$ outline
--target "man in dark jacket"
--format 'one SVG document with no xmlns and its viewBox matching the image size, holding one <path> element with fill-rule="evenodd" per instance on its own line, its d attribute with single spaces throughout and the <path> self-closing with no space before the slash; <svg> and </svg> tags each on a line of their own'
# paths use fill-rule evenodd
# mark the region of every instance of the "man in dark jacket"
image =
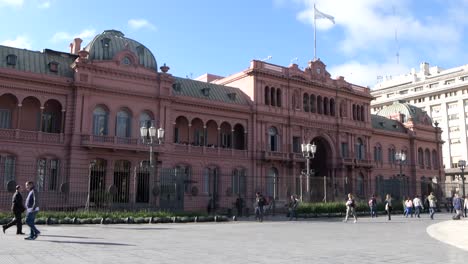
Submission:
<svg viewBox="0 0 468 264">
<path fill-rule="evenodd" d="M 25 234 L 22 231 L 22 223 L 21 218 L 22 220 L 22 214 L 25 210 L 25 209 L 22 196 L 20 192 L 20 185 L 16 185 L 16 191 L 13 196 L 12 199 L 12 205 L 11 209 L 14 215 L 14 217 L 8 224 L 4 225 L 3 226 L 3 232 L 4 234 L 6 230 L 12 226 L 16 224 L 17 228 L 17 232 L 16 233 L 17 235 L 21 234 Z"/>
</svg>

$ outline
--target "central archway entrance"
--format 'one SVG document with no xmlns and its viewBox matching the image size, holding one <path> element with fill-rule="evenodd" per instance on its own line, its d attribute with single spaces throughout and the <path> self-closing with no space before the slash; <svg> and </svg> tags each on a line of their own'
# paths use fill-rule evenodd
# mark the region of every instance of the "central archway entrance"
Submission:
<svg viewBox="0 0 468 264">
<path fill-rule="evenodd" d="M 314 143 L 317 147 L 316 148 L 316 152 L 313 159 L 311 159 L 310 164 L 311 175 L 310 178 L 310 200 L 315 202 L 319 201 L 323 201 L 330 198 L 332 194 L 332 192 L 329 187 L 331 182 L 331 173 L 333 165 L 333 152 L 330 143 L 323 137 L 318 136 L 314 138 L 310 143 Z"/>
</svg>

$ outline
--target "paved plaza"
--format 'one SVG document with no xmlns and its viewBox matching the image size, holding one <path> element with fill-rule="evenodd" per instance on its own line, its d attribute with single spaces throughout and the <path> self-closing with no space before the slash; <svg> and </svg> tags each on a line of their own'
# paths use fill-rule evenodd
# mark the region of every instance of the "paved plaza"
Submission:
<svg viewBox="0 0 468 264">
<path fill-rule="evenodd" d="M 437 214 L 437 220 L 431 221 L 426 214 L 422 219 L 403 218 L 395 215 L 390 223 L 382 216 L 376 219 L 360 218 L 358 223 L 344 223 L 339 219 L 319 219 L 294 221 L 290 222 L 278 217 L 259 223 L 249 220 L 224 223 L 162 224 L 122 225 L 52 226 L 38 226 L 43 234 L 35 241 L 25 241 L 22 236 L 16 236 L 13 229 L 0 236 L 0 264 L 8 263 L 170 263 L 332 263 L 464 263 L 468 258 L 468 245 L 457 247 L 450 244 L 467 243 L 466 239 L 453 240 L 453 238 L 468 234 L 468 220 L 451 221 L 449 214 Z"/>
</svg>

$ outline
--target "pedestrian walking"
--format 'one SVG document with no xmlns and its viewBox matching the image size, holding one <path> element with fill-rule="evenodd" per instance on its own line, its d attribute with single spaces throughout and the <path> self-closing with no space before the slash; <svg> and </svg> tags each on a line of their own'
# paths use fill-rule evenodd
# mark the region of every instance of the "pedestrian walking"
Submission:
<svg viewBox="0 0 468 264">
<path fill-rule="evenodd" d="M 298 199 L 293 195 L 291 195 L 290 200 L 288 206 L 288 212 L 289 220 L 292 220 L 294 217 L 296 221 L 297 219 L 297 208 L 299 204 Z"/>
<path fill-rule="evenodd" d="M 430 217 L 433 221 L 434 218 L 434 215 L 436 210 L 437 202 L 437 200 L 432 191 L 428 197 L 427 197 L 429 205 L 429 209 Z"/>
<path fill-rule="evenodd" d="M 374 193 L 370 199 L 369 199 L 368 203 L 370 210 L 371 218 L 377 217 L 377 201 L 375 196 Z"/>
<path fill-rule="evenodd" d="M 344 222 L 347 222 L 350 215 L 353 215 L 354 221 L 355 224 L 357 222 L 357 218 L 355 210 L 356 204 L 353 196 L 350 192 L 348 195 L 348 201 L 347 199 L 345 206 L 346 204 L 346 216 L 344 220 Z"/>
<path fill-rule="evenodd" d="M 459 196 L 458 193 L 455 193 L 452 202 L 453 200 L 453 207 L 455 211 L 455 215 L 453 217 L 454 220 L 459 220 L 462 214 L 462 200 Z"/>
<path fill-rule="evenodd" d="M 235 206 L 237 210 L 237 216 L 240 217 L 242 216 L 243 206 L 244 208 L 244 202 L 241 196 L 239 194 L 235 202 Z"/>
<path fill-rule="evenodd" d="M 35 217 L 39 210 L 39 204 L 37 192 L 35 189 L 34 184 L 32 181 L 28 181 L 27 183 L 26 181 L 26 188 L 29 192 L 25 202 L 26 212 L 26 223 L 30 228 L 30 235 L 24 239 L 28 240 L 35 240 L 41 232 L 35 227 Z"/>
<path fill-rule="evenodd" d="M 415 213 L 416 217 L 420 218 L 420 214 L 424 208 L 423 204 L 421 200 L 417 194 L 413 200 L 413 205 L 415 209 Z"/>
<path fill-rule="evenodd" d="M 408 215 L 412 215 L 410 216 L 413 217 L 413 203 L 411 199 L 409 198 L 411 197 L 407 197 L 405 201 L 405 216 L 407 219 Z"/>
<path fill-rule="evenodd" d="M 387 213 L 389 222 L 391 219 L 392 203 L 392 198 L 390 194 L 388 194 L 386 195 L 385 206 L 385 210 Z"/>
<path fill-rule="evenodd" d="M 259 192 L 256 193 L 255 208 L 255 217 L 257 221 L 262 222 L 263 222 L 264 208 L 264 207 L 266 204 L 266 200 L 263 195 Z"/>
<path fill-rule="evenodd" d="M 463 204 L 464 208 L 464 215 L 465 219 L 467 217 L 468 205 L 468 196 L 465 196 L 464 199 L 464 204 L 463 202 L 464 206 Z"/>
<path fill-rule="evenodd" d="M 3 234 L 9 228 L 14 225 L 16 225 L 17 229 L 16 233 L 17 235 L 24 234 L 22 231 L 22 214 L 25 210 L 25 206 L 24 205 L 22 196 L 20 192 L 21 187 L 22 186 L 18 185 L 16 187 L 16 191 L 13 196 L 12 199 L 12 205 L 11 209 L 13 214 L 14 214 L 14 218 L 8 223 L 2 226 L 3 228 Z"/>
</svg>

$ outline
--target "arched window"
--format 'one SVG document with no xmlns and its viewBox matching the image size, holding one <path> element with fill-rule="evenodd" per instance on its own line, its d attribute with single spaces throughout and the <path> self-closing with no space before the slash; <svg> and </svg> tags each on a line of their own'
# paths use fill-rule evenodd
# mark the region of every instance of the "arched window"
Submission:
<svg viewBox="0 0 468 264">
<path fill-rule="evenodd" d="M 431 168 L 431 154 L 429 149 L 426 149 L 425 152 L 425 164 L 426 168 Z"/>
<path fill-rule="evenodd" d="M 245 195 L 246 193 L 246 176 L 245 169 L 239 168 L 241 169 L 234 169 L 232 173 L 232 180 L 231 184 L 232 188 L 232 193 L 236 195 Z"/>
<path fill-rule="evenodd" d="M 356 159 L 359 160 L 364 160 L 365 158 L 365 146 L 362 140 L 363 139 L 358 138 L 357 140 L 356 147 Z"/>
<path fill-rule="evenodd" d="M 309 98 L 308 94 L 305 93 L 303 96 L 303 106 L 304 112 L 309 112 Z"/>
<path fill-rule="evenodd" d="M 434 169 L 439 169 L 439 165 L 437 152 L 436 150 L 432 150 L 432 164 Z"/>
<path fill-rule="evenodd" d="M 420 148 L 418 150 L 418 163 L 420 168 L 424 168 L 424 155 L 423 150 L 424 149 Z"/>
<path fill-rule="evenodd" d="M 271 98 L 271 104 L 272 106 L 276 106 L 276 89 L 273 87 L 270 88 Z"/>
<path fill-rule="evenodd" d="M 118 137 L 127 138 L 131 136 L 131 118 L 129 112 L 125 110 L 122 110 L 117 113 L 116 122 L 116 136 Z"/>
<path fill-rule="evenodd" d="M 12 128 L 13 118 L 15 116 L 17 109 L 18 101 L 16 97 L 14 95 L 10 94 L 5 94 L 0 96 L 0 128 L 7 129 L 8 129 Z"/>
<path fill-rule="evenodd" d="M 264 95 L 265 104 L 268 105 L 270 104 L 270 90 L 268 86 L 266 86 L 265 89 L 265 97 Z"/>
<path fill-rule="evenodd" d="M 310 111 L 311 113 L 315 113 L 316 111 L 316 99 L 315 95 L 311 94 L 310 97 Z"/>
<path fill-rule="evenodd" d="M 318 114 L 322 114 L 323 112 L 323 101 L 321 96 L 319 96 L 321 95 L 317 96 L 317 112 Z"/>
<path fill-rule="evenodd" d="M 277 185 L 279 175 L 278 171 L 275 167 L 271 167 L 268 172 L 267 177 L 266 184 L 267 182 L 266 195 L 268 197 L 272 197 L 273 199 L 277 199 L 278 197 L 278 183 Z"/>
<path fill-rule="evenodd" d="M 154 125 L 152 121 L 152 119 L 151 115 L 147 112 L 142 112 L 140 116 L 139 123 L 140 127 L 144 126 L 148 128 L 152 126 L 150 125 Z"/>
<path fill-rule="evenodd" d="M 292 105 L 293 109 L 300 109 L 299 92 L 297 90 L 295 91 L 294 91 L 292 99 Z"/>
<path fill-rule="evenodd" d="M 274 127 L 270 127 L 268 131 L 269 139 L 269 151 L 277 151 L 279 150 L 278 137 L 279 139 L 278 130 Z"/>
<path fill-rule="evenodd" d="M 323 107 L 324 115 L 329 115 L 329 101 L 327 97 L 324 97 L 323 102 Z"/>
<path fill-rule="evenodd" d="M 395 147 L 394 146 L 390 146 L 388 150 L 388 160 L 389 164 L 394 164 L 396 159 L 395 154 L 396 154 L 395 149 Z"/>
<path fill-rule="evenodd" d="M 234 130 L 233 134 L 234 138 L 233 137 L 234 143 L 234 148 L 240 150 L 244 150 L 245 148 L 245 131 L 243 126 L 239 124 L 237 124 L 234 126 Z"/>
<path fill-rule="evenodd" d="M 380 144 L 376 144 L 378 145 L 374 146 L 374 161 L 377 162 L 382 162 L 382 148 Z"/>
<path fill-rule="evenodd" d="M 277 93 L 276 98 L 276 105 L 279 107 L 283 106 L 282 105 L 282 94 L 281 89 L 278 88 L 276 92 Z"/>
<path fill-rule="evenodd" d="M 102 107 L 98 107 L 94 109 L 93 114 L 93 135 L 99 136 L 103 136 L 108 135 L 108 112 Z"/>
<path fill-rule="evenodd" d="M 332 97 L 330 100 L 330 114 L 331 116 L 335 116 L 336 111 L 335 106 L 335 101 Z"/>
</svg>

